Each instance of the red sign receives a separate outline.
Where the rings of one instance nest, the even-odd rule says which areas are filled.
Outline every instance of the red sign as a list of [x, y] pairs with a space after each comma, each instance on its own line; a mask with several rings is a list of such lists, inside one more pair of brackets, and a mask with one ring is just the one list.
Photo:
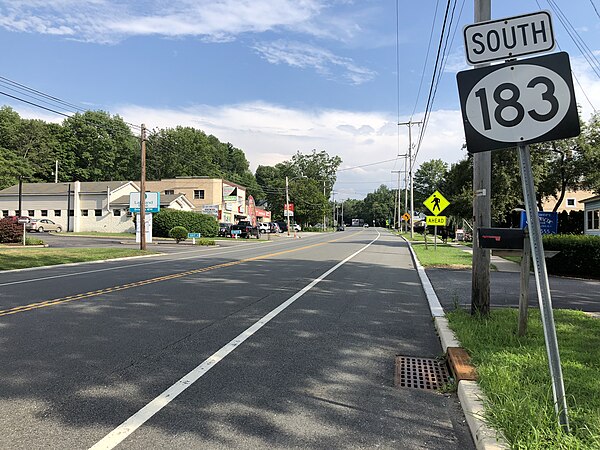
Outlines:
[[271, 219], [271, 211], [267, 211], [261, 208], [256, 207], [256, 216], [258, 217]]
[[289, 211], [293, 212], [294, 210], [294, 204], [290, 203], [288, 206], [288, 204], [284, 204], [284, 210], [286, 211], [290, 210]]

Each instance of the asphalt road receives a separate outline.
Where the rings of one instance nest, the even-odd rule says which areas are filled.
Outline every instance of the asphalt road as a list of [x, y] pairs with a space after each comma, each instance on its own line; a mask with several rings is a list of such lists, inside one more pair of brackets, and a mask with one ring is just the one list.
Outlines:
[[131, 449], [170, 448], [343, 448], [474, 449], [456, 396], [427, 390], [394, 388], [393, 377], [395, 354], [432, 359], [442, 354], [423, 291], [404, 242], [372, 228], [231, 246], [215, 248], [178, 248], [177, 252], [156, 257], [0, 274], [0, 448], [126, 448]]

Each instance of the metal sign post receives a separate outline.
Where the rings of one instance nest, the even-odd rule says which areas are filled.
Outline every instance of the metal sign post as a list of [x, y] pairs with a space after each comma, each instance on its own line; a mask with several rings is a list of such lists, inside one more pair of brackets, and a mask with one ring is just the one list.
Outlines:
[[555, 410], [562, 427], [569, 433], [569, 425], [565, 392], [556, 333], [554, 322], [549, 284], [544, 254], [541, 231], [538, 215], [529, 149], [528, 145], [519, 144], [518, 148], [524, 198], [529, 228], [529, 237], [534, 266], [534, 271], [539, 304], [542, 320], [553, 390]]

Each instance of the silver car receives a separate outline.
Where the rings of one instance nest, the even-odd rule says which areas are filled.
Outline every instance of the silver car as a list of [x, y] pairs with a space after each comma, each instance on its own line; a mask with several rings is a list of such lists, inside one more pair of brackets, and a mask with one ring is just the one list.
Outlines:
[[49, 219], [31, 219], [30, 223], [25, 226], [28, 231], [35, 231], [40, 232], [49, 231], [62, 232], [62, 226], [56, 223]]

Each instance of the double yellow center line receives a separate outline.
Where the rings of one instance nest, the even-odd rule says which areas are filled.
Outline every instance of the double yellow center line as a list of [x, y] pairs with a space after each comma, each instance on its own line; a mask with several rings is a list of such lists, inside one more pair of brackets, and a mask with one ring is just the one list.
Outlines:
[[44, 301], [15, 307], [10, 309], [0, 310], [0, 317], [24, 312], [81, 300], [101, 295], [147, 285], [160, 282], [172, 280], [209, 271], [233, 266], [248, 262], [270, 258], [284, 254], [312, 248], [338, 241], [344, 238], [351, 237], [359, 233], [354, 234], [323, 242], [267, 254], [243, 259], [178, 273], [148, 279], [102, 289]]

